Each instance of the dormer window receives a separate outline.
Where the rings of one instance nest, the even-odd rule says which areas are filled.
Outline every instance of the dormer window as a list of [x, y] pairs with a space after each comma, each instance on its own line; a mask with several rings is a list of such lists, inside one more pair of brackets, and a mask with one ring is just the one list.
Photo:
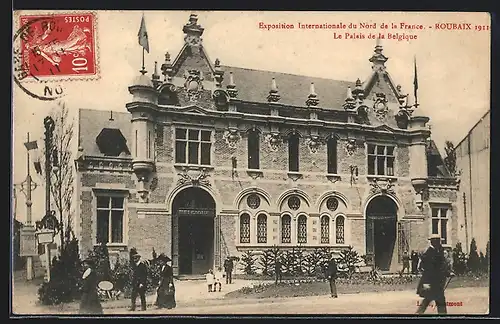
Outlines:
[[107, 156], [118, 156], [123, 153], [130, 154], [125, 138], [120, 130], [115, 128], [103, 128], [99, 134], [96, 138], [96, 143], [101, 153]]

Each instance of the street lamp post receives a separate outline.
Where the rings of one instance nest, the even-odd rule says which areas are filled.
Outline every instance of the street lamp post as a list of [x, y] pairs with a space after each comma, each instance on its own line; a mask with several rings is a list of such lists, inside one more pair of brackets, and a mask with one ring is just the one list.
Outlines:
[[54, 237], [58, 230], [60, 230], [60, 225], [54, 211], [51, 211], [50, 204], [50, 190], [51, 182], [50, 178], [51, 174], [51, 163], [52, 141], [53, 133], [55, 126], [54, 120], [49, 115], [44, 119], [45, 135], [45, 181], [46, 179], [45, 188], [45, 215], [41, 221], [36, 222], [37, 235], [39, 243], [45, 245], [47, 261], [47, 272], [46, 277], [47, 281], [50, 281], [50, 270], [51, 262], [49, 245], [53, 242]]
[[[30, 168], [30, 161], [29, 152], [30, 148], [27, 146], [27, 176], [25, 180], [20, 184], [21, 190], [26, 198], [26, 225], [22, 228], [21, 235], [21, 256], [26, 256], [26, 262], [27, 280], [33, 280], [33, 256], [36, 255], [35, 230], [32, 224], [32, 191], [36, 190], [37, 184], [31, 179]], [[29, 134], [28, 132], [26, 145], [29, 145], [30, 141]]]

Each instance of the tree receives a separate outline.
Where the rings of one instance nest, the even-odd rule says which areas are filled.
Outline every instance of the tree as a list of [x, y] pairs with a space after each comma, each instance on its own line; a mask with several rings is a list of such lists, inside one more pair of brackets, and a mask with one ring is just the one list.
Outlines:
[[[64, 247], [65, 223], [66, 227], [71, 227], [71, 223], [72, 211], [71, 206], [74, 190], [73, 162], [71, 145], [74, 134], [74, 122], [69, 116], [69, 111], [64, 103], [60, 103], [51, 111], [50, 116], [54, 121], [55, 126], [52, 139], [52, 146], [49, 153], [52, 170], [50, 177], [51, 182], [50, 189], [52, 200], [55, 206], [58, 217], [61, 224], [60, 230], [61, 252]], [[43, 172], [45, 178], [48, 175]]]
[[445, 141], [445, 153], [446, 155], [444, 159], [444, 163], [446, 167], [453, 177], [457, 172], [456, 167], [456, 156], [454, 144], [450, 141]]
[[453, 261], [453, 270], [457, 275], [461, 275], [465, 273], [466, 269], [466, 256], [464, 252], [462, 250], [462, 246], [460, 242], [457, 242], [456, 246], [454, 247], [452, 251]]
[[480, 266], [480, 260], [479, 255], [477, 251], [477, 246], [476, 242], [474, 238], [472, 238], [470, 245], [470, 249], [469, 256], [467, 262], [468, 269], [473, 272], [477, 272], [479, 270]]

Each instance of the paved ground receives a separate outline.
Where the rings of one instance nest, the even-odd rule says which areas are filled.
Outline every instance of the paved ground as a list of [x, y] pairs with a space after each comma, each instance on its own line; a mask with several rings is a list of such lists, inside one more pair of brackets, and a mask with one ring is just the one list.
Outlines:
[[[153, 309], [145, 312], [153, 314], [258, 314], [413, 314], [420, 299], [413, 291], [400, 291], [396, 292], [370, 293], [342, 295], [337, 299], [333, 299], [328, 296], [303, 297], [282, 299], [238, 300], [226, 301], [215, 303], [193, 306], [179, 307], [173, 310], [159, 310]], [[488, 313], [489, 295], [489, 288], [458, 288], [447, 291], [447, 302], [461, 302], [462, 306], [448, 306], [448, 314], [484, 314]], [[123, 309], [107, 310], [105, 314], [131, 314]], [[437, 314], [437, 308], [429, 307], [427, 314]]]
[[[38, 305], [37, 298], [37, 286], [41, 281], [40, 279], [30, 283], [23, 280], [15, 280], [13, 284], [13, 312], [17, 314], [44, 314], [55, 313], [62, 314], [66, 313], [71, 314], [77, 312], [79, 305], [77, 302], [56, 306], [50, 306], [50, 307]], [[224, 300], [224, 295], [229, 292], [237, 290], [250, 285], [259, 283], [258, 281], [242, 280], [236, 280], [231, 284], [227, 285], [223, 284], [221, 292], [213, 292], [209, 293], [206, 285], [204, 281], [196, 280], [182, 280], [175, 283], [177, 292], [176, 299], [179, 307], [186, 306], [192, 306], [211, 301]], [[104, 302], [102, 302], [105, 311], [118, 308], [125, 309], [129, 307], [130, 303], [130, 299], [122, 299]], [[149, 295], [147, 298], [148, 307], [152, 308], [157, 295]], [[140, 304], [139, 298], [136, 305]]]
[[[177, 314], [202, 315], [215, 314], [413, 314], [420, 300], [414, 291], [405, 291], [353, 294], [342, 295], [337, 299], [332, 299], [327, 296], [304, 297], [273, 299], [224, 299], [224, 293], [252, 284], [252, 282], [244, 280], [239, 280], [234, 284], [225, 286], [223, 293], [207, 293], [204, 281], [181, 281], [177, 283], [177, 308], [172, 310], [158, 310], [151, 306], [146, 312], [141, 311], [131, 312], [127, 311], [128, 300], [117, 301], [113, 307], [112, 303], [103, 303], [104, 314], [129, 315], [156, 314], [160, 315]], [[488, 313], [489, 295], [489, 289], [486, 287], [464, 288], [447, 289], [447, 302], [461, 302], [462, 306], [448, 306], [448, 314], [484, 314]], [[36, 305], [36, 294], [33, 298], [34, 287], [18, 284], [14, 294], [14, 311], [19, 314], [76, 314], [78, 309], [76, 303], [61, 309], [48, 308]], [[437, 309], [430, 307], [426, 313], [430, 314], [437, 314]], [[154, 296], [150, 296], [148, 302], [154, 301]]]

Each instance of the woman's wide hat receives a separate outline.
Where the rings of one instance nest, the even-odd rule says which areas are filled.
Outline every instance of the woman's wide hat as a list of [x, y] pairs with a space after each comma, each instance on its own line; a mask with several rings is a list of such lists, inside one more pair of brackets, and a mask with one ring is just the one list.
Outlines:
[[170, 257], [167, 256], [163, 253], [162, 253], [158, 256], [158, 260], [160, 260], [166, 262], [170, 262], [172, 261]]
[[434, 239], [440, 240], [442, 239], [440, 235], [438, 234], [433, 234], [429, 236], [428, 240], [436, 240]]

